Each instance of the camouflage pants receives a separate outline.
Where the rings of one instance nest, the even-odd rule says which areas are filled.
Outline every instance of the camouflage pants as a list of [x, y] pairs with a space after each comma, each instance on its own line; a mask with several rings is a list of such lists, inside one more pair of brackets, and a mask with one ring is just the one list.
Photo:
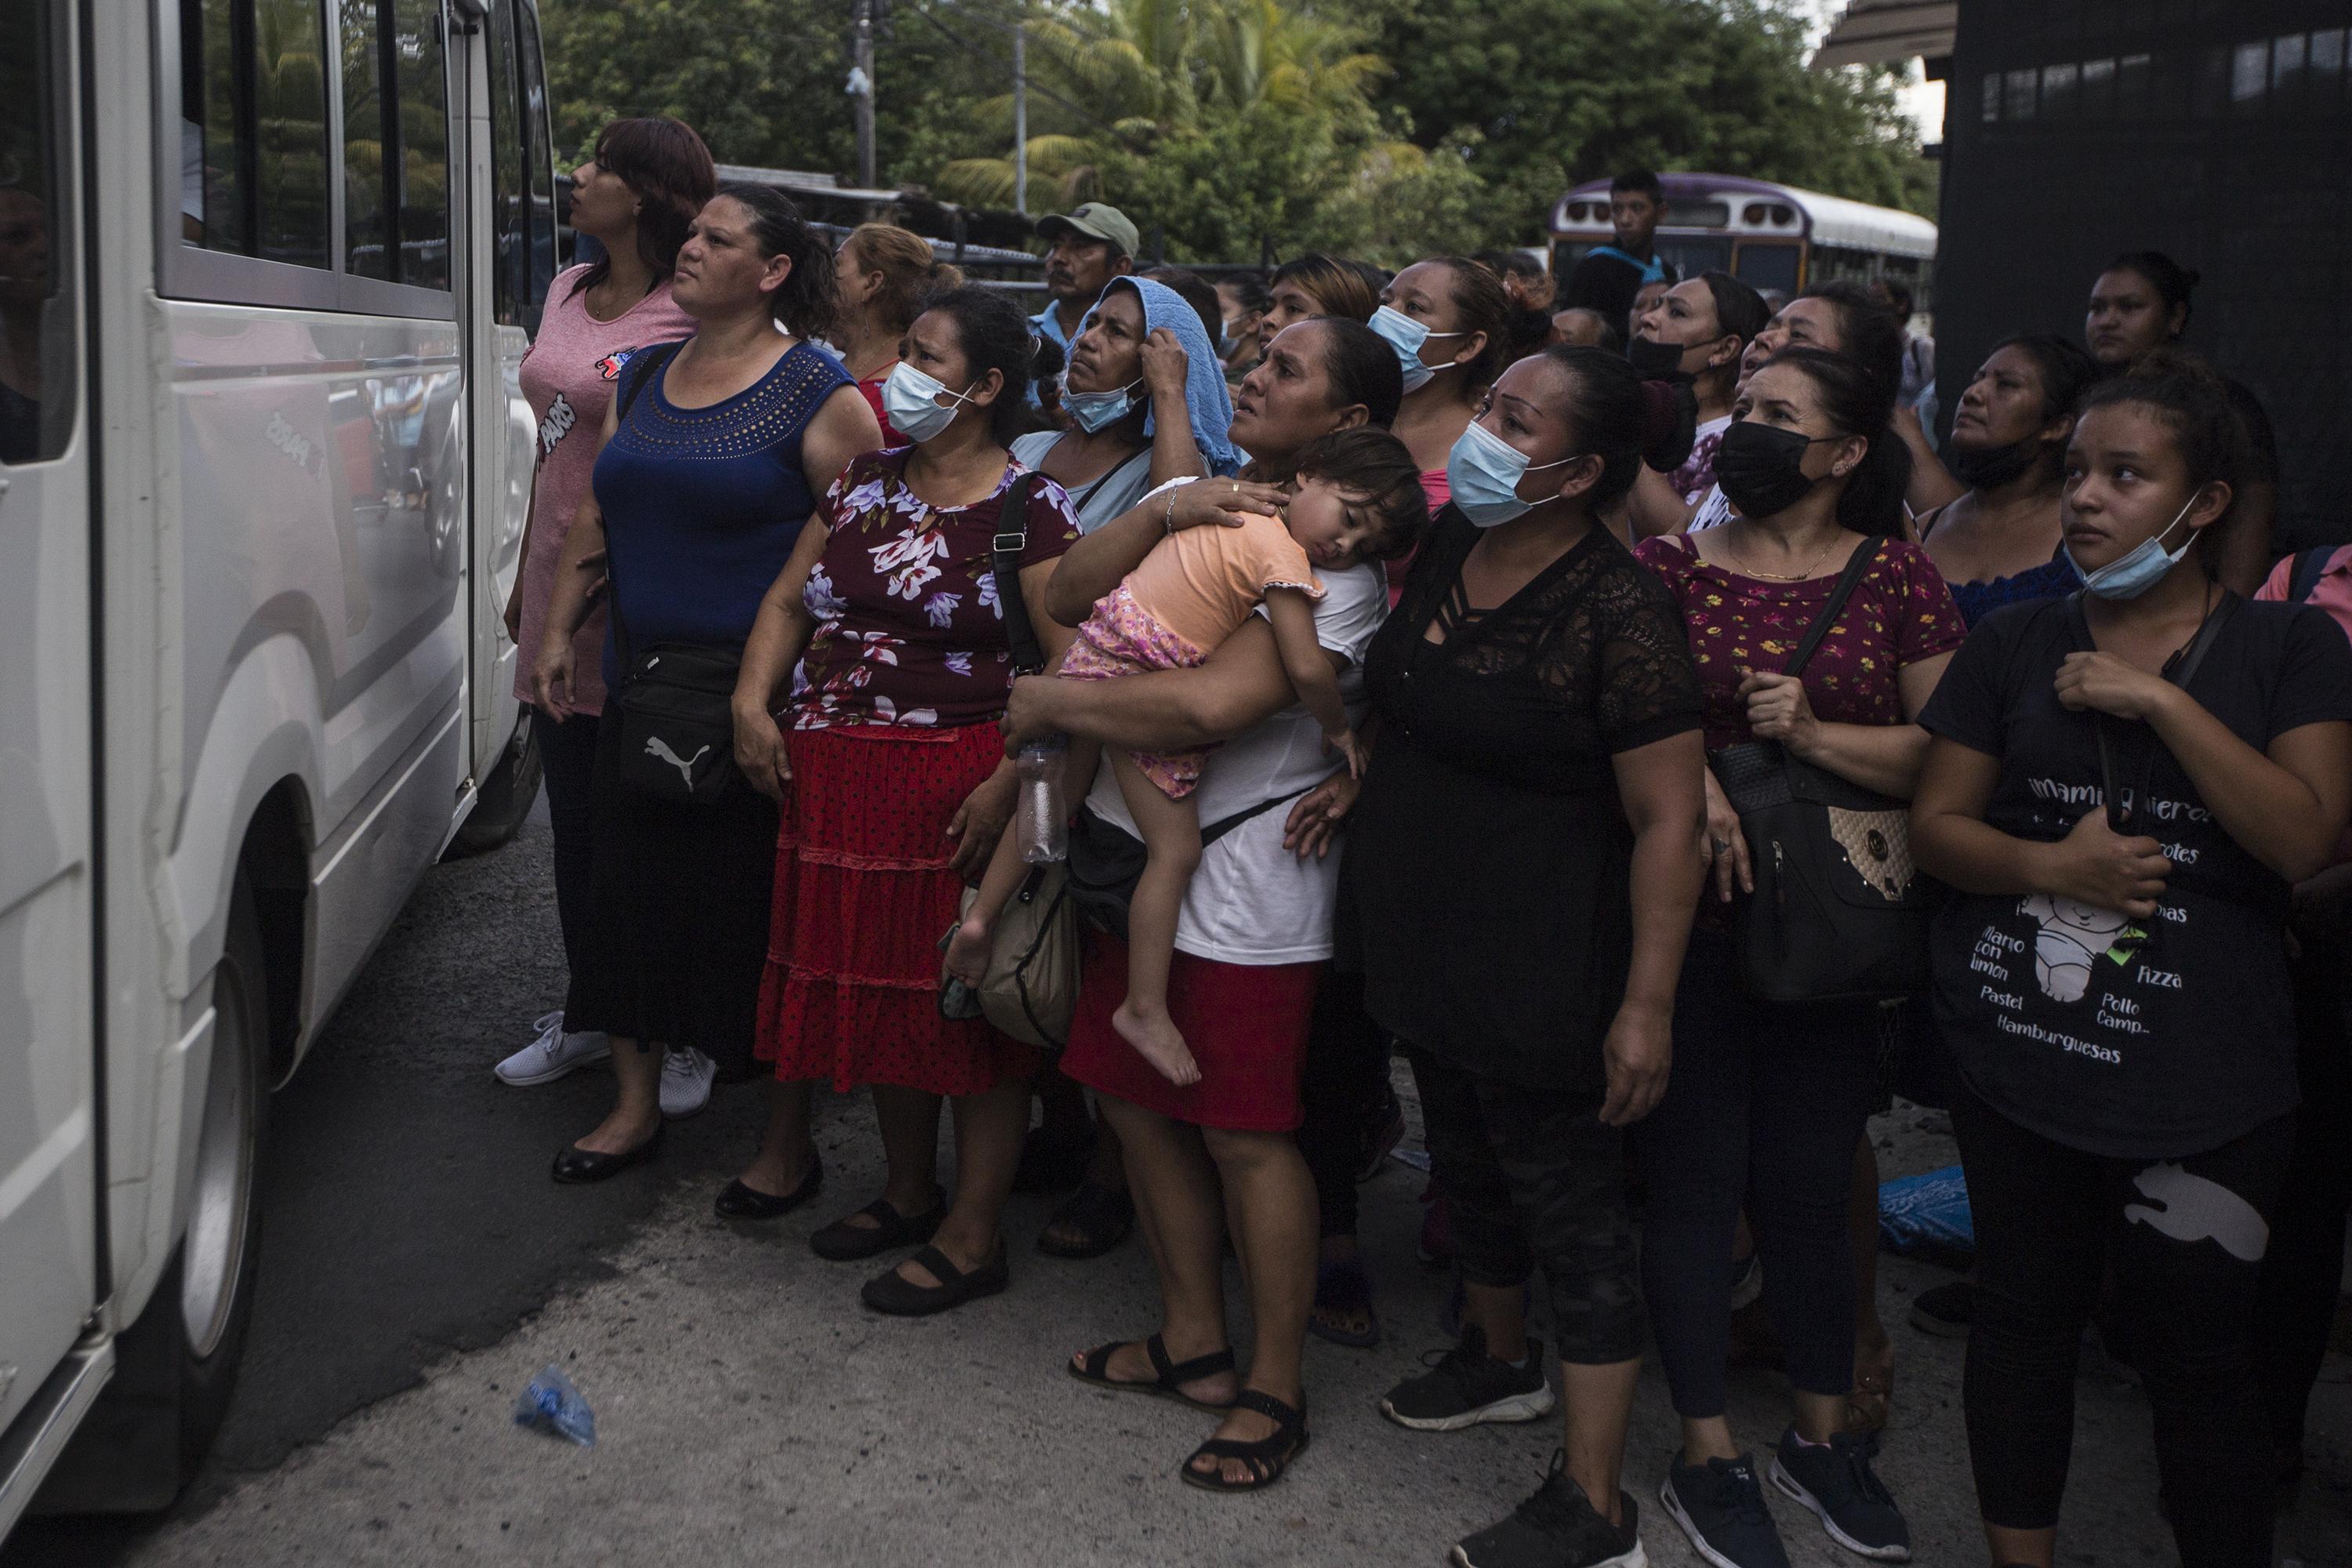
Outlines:
[[1505, 1288], [1520, 1286], [1540, 1264], [1548, 1284], [1559, 1352], [1564, 1363], [1598, 1365], [1633, 1360], [1641, 1354], [1643, 1327], [1635, 1240], [1627, 1194], [1622, 1134], [1600, 1121], [1598, 1094], [1543, 1091], [1475, 1076], [1409, 1046], [1434, 1175], [1448, 1206], [1459, 1267], [1469, 1283]]

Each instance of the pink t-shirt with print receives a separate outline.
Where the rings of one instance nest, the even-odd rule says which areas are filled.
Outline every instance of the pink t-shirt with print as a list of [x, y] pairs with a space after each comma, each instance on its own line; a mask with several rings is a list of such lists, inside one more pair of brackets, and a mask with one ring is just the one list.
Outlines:
[[[584, 266], [562, 272], [551, 285], [541, 329], [520, 368], [520, 385], [537, 423], [533, 521], [522, 568], [517, 697], [530, 701], [531, 669], [552, 597], [559, 556], [591, 480], [620, 363], [633, 349], [688, 338], [696, 329], [695, 320], [675, 305], [666, 280], [621, 315], [602, 322], [590, 315], [584, 293], [575, 297], [572, 289], [587, 269]], [[601, 666], [607, 616], [602, 605], [592, 611], [574, 637], [573, 707], [583, 713], [600, 713], [605, 696]]]

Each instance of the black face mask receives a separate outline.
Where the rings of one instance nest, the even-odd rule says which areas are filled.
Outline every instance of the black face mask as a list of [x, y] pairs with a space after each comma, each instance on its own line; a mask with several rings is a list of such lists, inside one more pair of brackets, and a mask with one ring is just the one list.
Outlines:
[[1664, 380], [1687, 379], [1679, 369], [1686, 346], [1635, 337], [1628, 342], [1625, 353], [1627, 360], [1642, 380]]
[[2036, 437], [2000, 447], [1967, 450], [1951, 444], [1944, 455], [1945, 465], [1957, 479], [1973, 490], [1999, 489], [2021, 478], [2040, 457], [2042, 444]]
[[1809, 438], [1797, 432], [1763, 424], [1754, 419], [1738, 419], [1725, 429], [1715, 457], [1715, 475], [1725, 497], [1742, 516], [1750, 519], [1769, 518], [1787, 510], [1812, 489], [1818, 481], [1803, 473], [1801, 466], [1807, 448], [1817, 441], [1841, 437]]

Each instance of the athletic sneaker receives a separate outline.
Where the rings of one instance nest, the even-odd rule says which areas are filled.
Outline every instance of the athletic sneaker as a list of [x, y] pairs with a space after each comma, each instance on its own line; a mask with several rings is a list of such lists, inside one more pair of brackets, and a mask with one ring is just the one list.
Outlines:
[[543, 1015], [532, 1025], [538, 1036], [533, 1042], [498, 1063], [494, 1070], [499, 1079], [513, 1087], [528, 1087], [554, 1081], [587, 1065], [610, 1058], [609, 1037], [600, 1031], [566, 1032], [563, 1027], [564, 1016], [561, 1010]]
[[1766, 1504], [1751, 1457], [1743, 1455], [1735, 1459], [1711, 1459], [1697, 1467], [1671, 1461], [1660, 1489], [1661, 1501], [1702, 1560], [1717, 1568], [1790, 1568], [1789, 1560]]
[[1874, 1437], [1841, 1431], [1818, 1447], [1802, 1441], [1792, 1426], [1782, 1437], [1769, 1474], [1775, 1487], [1819, 1518], [1832, 1541], [1849, 1552], [1876, 1561], [1901, 1563], [1911, 1560], [1908, 1527], [1889, 1491], [1875, 1475], [1870, 1463], [1877, 1447]]
[[665, 1119], [678, 1120], [697, 1115], [708, 1106], [717, 1070], [716, 1061], [692, 1047], [667, 1051], [659, 1082], [660, 1109]]
[[1556, 1449], [1546, 1481], [1507, 1519], [1455, 1544], [1449, 1560], [1460, 1568], [1645, 1568], [1647, 1560], [1638, 1535], [1638, 1509], [1629, 1493], [1619, 1493], [1622, 1524], [1612, 1526], [1594, 1508], [1580, 1487], [1564, 1474], [1564, 1454]]
[[1971, 1329], [1973, 1302], [1976, 1287], [1972, 1280], [1961, 1279], [1939, 1285], [1920, 1292], [1909, 1309], [1908, 1318], [1913, 1326], [1925, 1332], [1945, 1338], [1966, 1338]]
[[1555, 1399], [1544, 1374], [1541, 1342], [1529, 1335], [1526, 1363], [1517, 1367], [1487, 1354], [1484, 1332], [1476, 1324], [1465, 1324], [1456, 1346], [1424, 1358], [1433, 1370], [1397, 1384], [1381, 1402], [1381, 1414], [1401, 1426], [1422, 1431], [1454, 1431], [1489, 1422], [1521, 1422], [1538, 1419], [1554, 1409]]
[[1730, 1300], [1731, 1310], [1736, 1313], [1747, 1308], [1760, 1299], [1762, 1291], [1762, 1268], [1759, 1255], [1752, 1251], [1746, 1258], [1738, 1260], [1736, 1267]]

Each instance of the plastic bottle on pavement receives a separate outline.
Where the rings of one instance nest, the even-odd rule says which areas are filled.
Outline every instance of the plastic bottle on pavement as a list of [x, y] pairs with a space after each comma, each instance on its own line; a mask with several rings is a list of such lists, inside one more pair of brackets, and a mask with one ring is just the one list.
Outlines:
[[1036, 864], [1063, 860], [1067, 857], [1067, 810], [1061, 781], [1062, 763], [1067, 752], [1066, 737], [1055, 735], [1024, 742], [1015, 758], [1019, 786], [1015, 827], [1017, 847], [1024, 863]]
[[549, 1363], [518, 1396], [512, 1415], [517, 1425], [540, 1430], [592, 1448], [596, 1443], [593, 1410], [569, 1378], [556, 1364]]

